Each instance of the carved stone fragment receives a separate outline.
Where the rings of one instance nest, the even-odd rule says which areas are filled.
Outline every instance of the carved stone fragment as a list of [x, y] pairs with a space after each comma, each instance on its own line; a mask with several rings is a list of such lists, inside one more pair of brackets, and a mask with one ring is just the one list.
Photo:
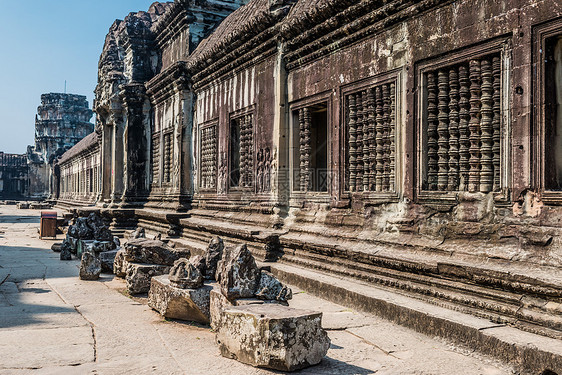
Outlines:
[[292, 298], [292, 291], [288, 286], [284, 285], [274, 276], [269, 272], [262, 270], [259, 284], [256, 291], [256, 298], [266, 300], [274, 300], [282, 302], [286, 302]]
[[216, 279], [217, 266], [223, 255], [224, 247], [224, 242], [220, 237], [216, 236], [211, 239], [205, 255], [205, 278], [211, 280]]
[[195, 289], [201, 287], [203, 284], [203, 276], [197, 267], [192, 264], [188, 259], [183, 258], [175, 261], [173, 266], [170, 271], [169, 275], [169, 279], [172, 284], [177, 288], [190, 289]]
[[119, 249], [121, 250], [118, 250], [115, 256], [113, 266], [113, 272], [117, 277], [124, 278], [126, 277], [126, 273], [127, 271], [126, 267], [127, 263], [125, 260], [125, 250], [123, 249]]
[[101, 263], [99, 259], [94, 252], [87, 251], [82, 254], [80, 267], [79, 272], [79, 276], [81, 280], [98, 280], [101, 272]]
[[125, 251], [125, 260], [129, 262], [152, 264], [156, 264], [172, 266], [175, 261], [183, 257], [188, 258], [190, 255], [189, 250], [181, 249], [173, 249], [169, 247], [162, 241], [139, 238], [128, 242], [124, 245]]
[[241, 245], [236, 247], [229, 247], [225, 249], [223, 256], [218, 265], [217, 276], [217, 280], [220, 284], [222, 292], [229, 299], [249, 297], [253, 297], [260, 280], [260, 271], [256, 264], [255, 259], [245, 245]]
[[165, 265], [147, 264], [132, 263], [126, 262], [126, 281], [128, 292], [131, 294], [147, 293], [150, 289], [151, 277], [168, 274], [170, 270], [170, 266]]

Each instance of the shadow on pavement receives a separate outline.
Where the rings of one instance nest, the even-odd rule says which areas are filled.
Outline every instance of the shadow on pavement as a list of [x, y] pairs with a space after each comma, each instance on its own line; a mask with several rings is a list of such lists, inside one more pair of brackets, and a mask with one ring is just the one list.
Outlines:
[[0, 223], [5, 223], [9, 224], [18, 223], [39, 223], [40, 221], [40, 217], [38, 216], [21, 216], [5, 215], [1, 215], [0, 213]]

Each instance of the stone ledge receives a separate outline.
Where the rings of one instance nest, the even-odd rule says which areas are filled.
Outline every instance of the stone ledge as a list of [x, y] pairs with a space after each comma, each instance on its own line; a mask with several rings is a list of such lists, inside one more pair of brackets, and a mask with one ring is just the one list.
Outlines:
[[387, 319], [392, 322], [431, 336], [438, 336], [512, 364], [524, 372], [536, 373], [548, 369], [557, 373], [562, 373], [562, 341], [523, 331], [513, 327], [497, 324], [491, 321], [431, 304], [397, 293], [367, 284], [283, 264], [271, 264], [271, 272], [282, 281], [300, 288], [307, 292], [335, 303]]

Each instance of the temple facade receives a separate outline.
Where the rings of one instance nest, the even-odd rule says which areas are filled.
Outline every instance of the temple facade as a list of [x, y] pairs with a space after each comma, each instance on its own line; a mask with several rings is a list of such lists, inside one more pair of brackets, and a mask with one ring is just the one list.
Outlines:
[[38, 112], [35, 119], [35, 146], [29, 146], [27, 151], [29, 166], [29, 197], [35, 199], [43, 199], [51, 197], [56, 188], [53, 171], [54, 161], [64, 153], [93, 131], [94, 125], [90, 123], [93, 113], [89, 106], [85, 96], [72, 94], [50, 93], [41, 95], [41, 104], [38, 108]]
[[[559, 312], [545, 307], [562, 296], [550, 279], [562, 264], [562, 158], [559, 145], [562, 126], [562, 4], [555, 0], [456, 1], [292, 0], [206, 1], [205, 7], [186, 0], [154, 4], [148, 12], [135, 13], [111, 26], [101, 57], [95, 107], [97, 118], [95, 135], [65, 154], [60, 163], [59, 197], [67, 204], [86, 202], [113, 219], [114, 228], [142, 227], [194, 249], [203, 247], [215, 233], [234, 243], [245, 242], [258, 257], [368, 281], [459, 310], [472, 312], [552, 337], [562, 337]], [[521, 306], [520, 295], [531, 293], [537, 300]], [[491, 292], [499, 288], [507, 293], [503, 297]]]

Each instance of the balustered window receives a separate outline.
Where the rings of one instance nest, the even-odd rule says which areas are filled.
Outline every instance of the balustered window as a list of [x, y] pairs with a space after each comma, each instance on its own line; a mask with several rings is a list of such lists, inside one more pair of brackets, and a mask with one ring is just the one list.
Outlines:
[[230, 187], [252, 188], [253, 184], [254, 157], [253, 134], [253, 113], [231, 119], [230, 132]]
[[152, 135], [152, 182], [157, 185], [160, 177], [160, 133], [156, 133]]
[[169, 131], [163, 134], [163, 153], [164, 151], [163, 160], [163, 183], [168, 184], [171, 182], [171, 178], [172, 156], [173, 152], [172, 135], [172, 131]]
[[217, 177], [217, 125], [212, 125], [201, 129], [200, 134], [200, 187], [203, 189], [216, 189]]
[[395, 192], [396, 148], [396, 80], [386, 83], [367, 88], [345, 95], [345, 125], [347, 147], [346, 160], [346, 190], [353, 192]]
[[433, 68], [429, 66], [422, 72], [423, 98], [421, 103], [422, 129], [422, 190], [438, 192], [455, 192], [462, 191], [487, 193], [499, 191], [502, 186], [501, 176], [502, 156], [502, 54], [498, 52], [462, 60], [456, 63]]
[[545, 188], [548, 190], [562, 191], [562, 34], [560, 34], [546, 39], [544, 51], [544, 72], [545, 76], [544, 83], [544, 114], [546, 143], [545, 144]]
[[293, 122], [294, 126], [293, 137], [293, 169], [294, 171], [293, 178], [294, 183], [292, 188], [296, 191], [307, 192], [328, 192], [328, 107], [327, 103], [320, 103], [308, 106], [293, 111]]

